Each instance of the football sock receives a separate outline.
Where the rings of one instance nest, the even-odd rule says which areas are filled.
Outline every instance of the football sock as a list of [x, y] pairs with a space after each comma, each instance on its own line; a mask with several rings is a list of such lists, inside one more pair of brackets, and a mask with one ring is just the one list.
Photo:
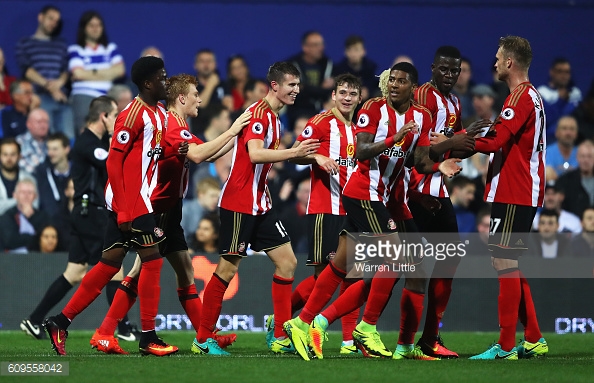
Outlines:
[[531, 291], [527, 280], [521, 271], [519, 271], [522, 293], [519, 312], [520, 319], [525, 329], [525, 340], [532, 343], [537, 342], [542, 336], [541, 331], [540, 331], [537, 318], [533, 300], [531, 295]]
[[98, 297], [105, 286], [120, 269], [121, 263], [101, 259], [84, 277], [80, 285], [72, 297], [63, 310], [62, 314], [71, 321], [81, 312], [87, 307]]
[[[348, 288], [344, 293], [340, 294], [338, 298], [321, 313], [328, 321], [329, 325], [338, 319], [341, 318], [359, 308], [365, 303], [369, 291], [364, 281], [363, 280], [359, 280]], [[354, 324], [351, 329], [351, 334], [356, 326], [357, 317]], [[343, 327], [343, 337], [345, 331]]]
[[504, 351], [510, 351], [515, 345], [515, 336], [522, 291], [520, 279], [520, 271], [516, 268], [511, 268], [498, 271], [499, 286], [498, 307], [498, 314], [500, 329], [500, 335], [498, 343]]
[[[106, 296], [109, 305], [111, 306], [114, 299], [115, 295], [121, 284], [121, 281], [116, 281], [112, 280], [108, 282], [105, 288]], [[118, 324], [118, 333], [126, 333], [130, 331], [129, 320], [127, 316], [127, 310], [126, 313], [123, 317]]]
[[202, 303], [200, 299], [194, 283], [189, 286], [177, 289], [178, 297], [182, 306], [194, 328], [197, 335], [200, 324], [200, 316], [202, 308]]
[[291, 319], [291, 299], [293, 278], [287, 279], [274, 274], [272, 282], [272, 293], [273, 311], [275, 316], [274, 335], [275, 338], [280, 338], [286, 336], [286, 335], [283, 329], [283, 324], [287, 321]]
[[138, 284], [138, 294], [140, 302], [140, 317], [142, 330], [143, 332], [155, 330], [155, 319], [158, 312], [158, 308], [160, 297], [160, 274], [163, 262], [163, 258], [157, 253], [141, 259], [142, 263], [142, 267], [140, 272]]
[[[358, 302], [357, 308], [347, 313], [341, 317], [342, 332], [343, 336], [343, 341], [353, 341], [352, 334], [357, 324], [359, 318], [360, 312], [360, 307], [364, 304], [368, 297], [369, 293], [369, 286], [366, 284], [364, 284], [365, 288], [363, 299]], [[341, 284], [340, 294], [342, 295], [351, 286], [361, 281], [359, 280], [352, 280], [344, 280]]]
[[311, 295], [299, 316], [302, 321], [309, 325], [313, 320], [313, 319], [326, 305], [329, 302], [341, 281], [346, 277], [346, 272], [337, 268], [332, 261], [331, 261], [318, 277]]
[[126, 276], [119, 285], [109, 309], [101, 325], [98, 330], [99, 334], [113, 336], [116, 328], [123, 319], [123, 318], [127, 317], [127, 313], [134, 304], [137, 297], [137, 281], [131, 277]]
[[412, 291], [405, 288], [404, 287], [401, 298], [401, 317], [400, 330], [398, 344], [409, 345], [414, 344], [414, 339], [420, 323], [423, 311], [424, 294]]
[[68, 292], [73, 286], [67, 281], [65, 277], [61, 274], [48, 288], [44, 296], [38, 304], [34, 311], [30, 314], [29, 320], [34, 324], [40, 325], [47, 314]]
[[297, 311], [303, 308], [309, 297], [313, 289], [316, 282], [316, 278], [312, 275], [299, 283], [291, 295], [292, 315]]
[[382, 271], [377, 272], [372, 281], [369, 296], [363, 317], [363, 320], [367, 323], [375, 325], [388, 302], [391, 296], [392, 290], [399, 279], [399, 273], [382, 269]]
[[219, 317], [225, 292], [229, 284], [221, 278], [214, 272], [213, 275], [206, 287], [204, 292], [202, 310], [198, 332], [198, 342], [201, 343], [205, 342], [208, 338], [212, 338], [215, 327]]
[[427, 289], [428, 303], [424, 328], [422, 338], [434, 340], [439, 331], [439, 324], [443, 316], [451, 294], [453, 278], [431, 278], [429, 282], [428, 291]]

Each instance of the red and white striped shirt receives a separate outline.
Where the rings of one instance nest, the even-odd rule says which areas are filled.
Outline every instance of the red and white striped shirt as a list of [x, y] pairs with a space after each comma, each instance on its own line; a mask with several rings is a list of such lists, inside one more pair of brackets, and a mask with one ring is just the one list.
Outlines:
[[507, 98], [500, 114], [495, 123], [496, 136], [476, 139], [475, 150], [486, 153], [491, 153], [485, 193], [486, 202], [493, 202], [538, 207], [543, 206], [545, 182], [546, 136], [545, 132], [546, 118], [541, 96], [534, 86], [527, 81], [518, 85]]
[[393, 220], [400, 221], [408, 220], [413, 218], [412, 214], [408, 206], [408, 186], [410, 179], [410, 171], [406, 166], [397, 177], [389, 199], [386, 206]]
[[[462, 130], [461, 117], [461, 107], [460, 102], [456, 95], [450, 93], [447, 97], [441, 94], [435, 86], [428, 82], [424, 84], [415, 91], [415, 98], [418, 103], [429, 110], [435, 123], [435, 127], [432, 131], [450, 136], [452, 134]], [[420, 174], [413, 167], [409, 188], [415, 189], [424, 194], [440, 198], [449, 197], [443, 178], [442, 173], [438, 171], [432, 174]], [[448, 156], [446, 155], [439, 159], [442, 161]]]
[[166, 110], [160, 102], [157, 106], [149, 106], [137, 96], [123, 111], [119, 113], [115, 123], [114, 133], [111, 143], [110, 154], [106, 162], [108, 174], [108, 183], [106, 189], [106, 202], [107, 208], [116, 212], [118, 223], [129, 222], [142, 215], [153, 212], [151, 201], [151, 196], [157, 184], [158, 161], [163, 152], [161, 141], [163, 130], [167, 123]]
[[219, 201], [219, 207], [236, 212], [254, 215], [263, 215], [272, 208], [267, 183], [267, 177], [272, 165], [271, 163], [261, 164], [253, 164], [250, 159], [247, 148], [248, 140], [257, 139], [264, 141], [264, 149], [277, 149], [280, 143], [280, 135], [281, 129], [280, 122], [276, 113], [274, 113], [267, 101], [262, 99], [246, 109], [252, 112], [252, 116], [247, 127], [236, 136], [230, 173], [223, 187]]
[[174, 207], [180, 198], [184, 198], [188, 190], [189, 178], [189, 160], [184, 156], [177, 155], [177, 150], [182, 142], [194, 143], [199, 145], [204, 142], [192, 134], [191, 135], [186, 121], [173, 111], [169, 111], [167, 128], [163, 137], [164, 146], [166, 155], [160, 161], [156, 187], [152, 194], [151, 199], [155, 213], [165, 213]]
[[311, 165], [310, 194], [306, 214], [322, 214], [347, 215], [342, 205], [342, 191], [344, 186], [354, 170], [356, 162], [354, 156], [355, 148], [354, 125], [346, 123], [340, 112], [335, 107], [331, 110], [324, 112], [313, 117], [309, 120], [304, 130], [297, 140], [316, 139], [321, 143], [317, 153], [335, 160], [340, 167], [339, 174], [332, 175], [316, 165]]
[[391, 147], [374, 157], [366, 160], [358, 161], [356, 168], [344, 188], [343, 195], [360, 200], [380, 201], [386, 204], [395, 181], [402, 169], [406, 159], [414, 151], [415, 145], [424, 146], [429, 146], [429, 130], [433, 128], [433, 121], [427, 109], [413, 102], [410, 107], [404, 114], [400, 114], [388, 104], [385, 97], [369, 99], [363, 106], [358, 115], [358, 120], [355, 133], [369, 133], [374, 135], [374, 142], [380, 142], [395, 134], [408, 122], [415, 120], [419, 126], [417, 133], [409, 132], [401, 142], [396, 143]]

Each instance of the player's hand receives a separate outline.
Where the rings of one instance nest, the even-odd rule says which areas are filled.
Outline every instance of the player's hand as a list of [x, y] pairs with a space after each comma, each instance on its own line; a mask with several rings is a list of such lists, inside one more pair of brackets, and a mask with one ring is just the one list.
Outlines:
[[415, 135], [418, 131], [419, 126], [414, 120], [406, 123], [394, 136], [394, 140], [397, 144], [398, 143], [404, 139], [409, 132], [411, 132]]
[[229, 132], [234, 136], [238, 135], [244, 127], [248, 124], [250, 120], [252, 115], [251, 111], [246, 111], [240, 115], [233, 123], [229, 129]]
[[450, 138], [452, 146], [451, 150], [454, 151], [473, 152], [475, 145], [475, 139], [467, 134], [456, 134]]
[[320, 155], [317, 155], [315, 159], [319, 167], [320, 167], [328, 173], [332, 175], [337, 174], [339, 171], [339, 166], [336, 162], [336, 161], [328, 157]]
[[451, 159], [447, 159], [439, 164], [438, 169], [443, 175], [450, 178], [458, 174], [462, 169], [463, 168], [458, 165], [461, 161], [461, 159], [455, 158], [449, 158]]
[[304, 141], [300, 144], [300, 145], [295, 148], [294, 147], [295, 153], [295, 157], [297, 158], [304, 157], [311, 154], [316, 153], [318, 149], [320, 146], [319, 140], [315, 139], [308, 139]]
[[424, 208], [434, 214], [441, 209], [441, 204], [438, 199], [430, 195], [422, 194], [419, 197], [417, 202]]
[[182, 156], [186, 156], [188, 152], [189, 148], [189, 143], [186, 141], [181, 142], [178, 149], [178, 154]]
[[447, 136], [441, 133], [433, 132], [431, 132], [430, 135], [430, 143], [431, 145], [435, 145], [445, 141], [449, 138]]
[[118, 225], [118, 228], [123, 232], [129, 232], [131, 231], [131, 227], [132, 223], [131, 221], [127, 221], [129, 222], [124, 222]]
[[484, 132], [487, 129], [492, 125], [492, 121], [491, 121], [487, 119], [482, 119], [472, 123], [467, 129], [466, 127], [466, 134], [469, 136], [473, 137], [480, 133]]

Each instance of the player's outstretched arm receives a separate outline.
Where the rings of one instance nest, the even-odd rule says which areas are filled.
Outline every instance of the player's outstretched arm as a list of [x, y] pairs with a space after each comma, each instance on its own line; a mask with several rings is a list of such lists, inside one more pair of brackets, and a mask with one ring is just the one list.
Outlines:
[[461, 160], [458, 158], [453, 158], [447, 159], [441, 162], [434, 162], [429, 156], [429, 152], [430, 150], [428, 146], [417, 146], [414, 153], [415, 163], [415, 169], [422, 174], [431, 174], [440, 171], [444, 176], [451, 177], [459, 173], [462, 169], [458, 164]]
[[433, 142], [442, 141], [430, 147], [430, 154], [432, 158], [438, 157], [444, 154], [449, 151], [474, 151], [475, 140], [473, 137], [467, 134], [456, 134], [450, 138], [445, 140], [441, 140], [435, 136], [432, 137]]
[[375, 134], [364, 132], [357, 133], [357, 141], [355, 154], [357, 161], [366, 160], [376, 156], [385, 150], [393, 146], [403, 140], [407, 134], [411, 132], [416, 133], [418, 129], [418, 124], [414, 121], [408, 121], [396, 134], [385, 139], [384, 141], [374, 142]]
[[475, 151], [487, 154], [495, 152], [501, 148], [504, 144], [510, 140], [512, 136], [512, 132], [506, 127], [502, 124], [498, 124], [497, 129], [490, 132], [491, 134], [486, 137], [476, 139]]
[[[314, 153], [303, 157], [295, 158], [288, 161], [296, 164], [303, 165], [307, 165], [312, 164], [318, 166], [330, 174], [336, 174], [339, 170], [339, 166], [336, 161], [330, 158], [325, 156], [318, 153]], [[292, 148], [298, 147], [302, 143], [298, 139], [294, 144]]]
[[314, 139], [309, 139], [302, 142], [299, 146], [288, 149], [277, 150], [264, 148], [264, 141], [259, 139], [252, 139], [247, 142], [248, 152], [251, 162], [255, 164], [273, 163], [306, 156], [315, 153], [320, 146], [319, 140]]

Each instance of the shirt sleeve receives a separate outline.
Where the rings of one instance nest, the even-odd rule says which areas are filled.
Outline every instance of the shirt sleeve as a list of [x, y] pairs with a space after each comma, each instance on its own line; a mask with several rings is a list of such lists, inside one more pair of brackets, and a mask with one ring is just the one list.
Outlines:
[[76, 68], [84, 68], [84, 62], [77, 45], [72, 45], [68, 48], [68, 52], [69, 58], [68, 67], [69, 71], [71, 71]]
[[433, 129], [435, 125], [434, 119], [431, 116], [429, 112], [423, 112], [423, 120], [422, 124], [419, 129], [421, 129], [419, 138], [417, 142], [417, 146], [430, 146], [430, 133]]
[[245, 130], [245, 143], [246, 143], [253, 139], [258, 139], [264, 141], [266, 136], [268, 132], [267, 125], [269, 123], [262, 118], [256, 118], [252, 117], [249, 122], [247, 127]]
[[378, 103], [370, 103], [372, 104], [366, 105], [359, 111], [356, 125], [355, 130], [355, 134], [362, 133], [369, 133], [375, 136], [378, 127], [379, 119], [378, 120], [379, 110]]

